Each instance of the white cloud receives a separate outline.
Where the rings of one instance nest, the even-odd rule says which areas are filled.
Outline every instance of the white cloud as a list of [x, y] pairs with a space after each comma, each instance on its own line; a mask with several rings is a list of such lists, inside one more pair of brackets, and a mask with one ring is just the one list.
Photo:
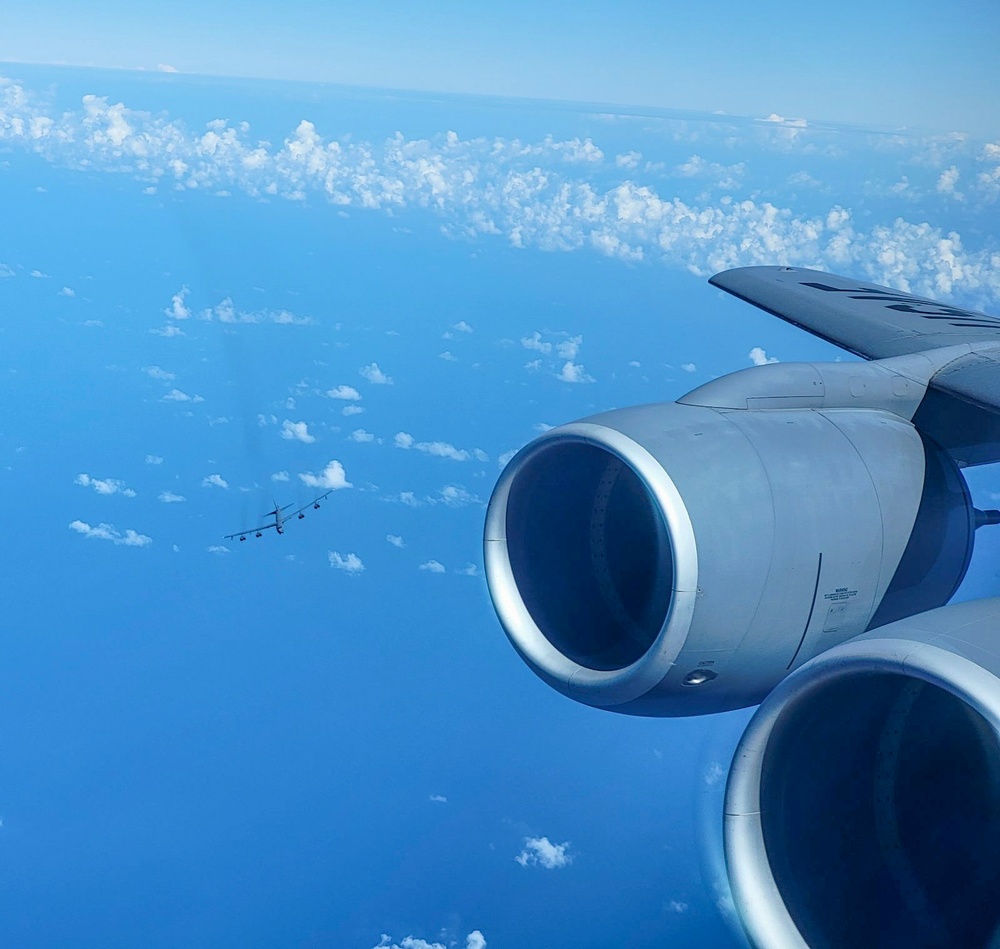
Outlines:
[[448, 506], [453, 507], [463, 507], [472, 504], [483, 504], [480, 498], [463, 487], [458, 485], [447, 485], [439, 492], [441, 501]]
[[203, 479], [201, 483], [203, 487], [208, 487], [213, 486], [225, 489], [229, 487], [228, 483], [218, 474], [211, 474]]
[[163, 381], [171, 381], [175, 379], [175, 374], [165, 370], [158, 366], [149, 366], [151, 367], [146, 367], [144, 371], [152, 378]]
[[346, 385], [340, 385], [330, 389], [326, 393], [327, 397], [334, 399], [350, 401], [358, 401], [362, 399], [362, 395], [353, 387]]
[[232, 299], [227, 297], [216, 305], [202, 310], [198, 317], [205, 321], [216, 321], [226, 324], [261, 324], [268, 323], [282, 325], [307, 325], [313, 322], [309, 317], [299, 317], [287, 310], [269, 310], [245, 311], [237, 309]]
[[550, 354], [552, 350], [552, 346], [551, 342], [543, 341], [540, 333], [536, 331], [529, 337], [521, 337], [521, 344], [523, 348], [546, 354]]
[[145, 457], [145, 463], [151, 465], [159, 465], [163, 463], [164, 459], [160, 456], [151, 454], [147, 454]]
[[497, 459], [499, 468], [503, 469], [517, 453], [517, 449], [512, 449], [502, 453]]
[[171, 65], [162, 63], [158, 63], [156, 67], [157, 71], [164, 73], [174, 74], [178, 73], [178, 69]]
[[720, 762], [711, 762], [707, 768], [703, 776], [705, 784], [709, 786], [714, 786], [725, 777], [725, 770]]
[[69, 524], [70, 528], [86, 537], [111, 541], [114, 545], [137, 547], [147, 546], [152, 543], [152, 538], [138, 533], [132, 529], [127, 529], [123, 534], [115, 529], [113, 525], [101, 523], [96, 526], [92, 526], [80, 520], [75, 520]]
[[346, 417], [348, 417], [364, 413], [365, 409], [363, 407], [351, 404], [346, 406], [342, 409], [342, 414]]
[[452, 325], [452, 329], [456, 331], [469, 334], [473, 333], [473, 329], [465, 320], [461, 320], [457, 323]]
[[955, 188], [960, 177], [960, 171], [954, 164], [941, 173], [936, 183], [936, 190], [940, 193], [950, 195], [961, 200], [964, 196]]
[[630, 151], [626, 153], [617, 155], [615, 159], [616, 167], [624, 169], [633, 169], [637, 167], [642, 157], [641, 153], [637, 151]]
[[386, 385], [390, 385], [394, 384], [393, 379], [384, 373], [375, 361], [359, 369], [359, 374], [369, 382], [373, 384]]
[[183, 287], [171, 297], [171, 306], [164, 310], [164, 315], [171, 319], [178, 320], [185, 320], [189, 318], [191, 314], [185, 302], [189, 292], [187, 285]]
[[[274, 145], [261, 141], [246, 123], [215, 120], [194, 131], [181, 122], [88, 94], [77, 111], [56, 111], [20, 84], [8, 80], [0, 86], [1, 135], [5, 148], [21, 147], [61, 166], [139, 175], [155, 193], [158, 186], [297, 199], [312, 195], [340, 209], [396, 211], [420, 207], [440, 217], [445, 234], [462, 240], [501, 239], [513, 246], [564, 252], [584, 249], [622, 259], [656, 259], [699, 276], [736, 266], [776, 263], [827, 268], [932, 297], [959, 291], [978, 307], [1000, 298], [1000, 272], [992, 245], [977, 236], [988, 231], [988, 220], [969, 221], [978, 246], [966, 250], [960, 234], [926, 221], [911, 222], [892, 205], [861, 229], [848, 218], [831, 224], [827, 212], [806, 212], [755, 197], [746, 199], [667, 196], [622, 176], [639, 158], [630, 154], [614, 162], [618, 176], [599, 186], [590, 170], [596, 165], [614, 176], [599, 147], [588, 139], [526, 141], [485, 137], [465, 140], [452, 133], [414, 140], [398, 134], [380, 143], [324, 137], [313, 123], [304, 121]], [[967, 195], [974, 192], [990, 202], [1000, 199], [1000, 156], [994, 143], [981, 147], [962, 136], [927, 137], [908, 133], [879, 139], [881, 149], [895, 149], [915, 165], [934, 169], [930, 184], [954, 164]], [[805, 120], [771, 114], [749, 131], [750, 138], [805, 155], [817, 153], [816, 135]], [[681, 120], [666, 120], [664, 126], [677, 141], [713, 135], [729, 149], [748, 134], [721, 116], [717, 123], [696, 129]], [[240, 314], [230, 305], [232, 320], [290, 322], [299, 320], [288, 312]], [[157, 335], [181, 335], [173, 321]], [[970, 169], [957, 158], [981, 163]]]
[[51, 276], [39, 270], [35, 269], [30, 272], [30, 276], [34, 278], [41, 279], [47, 279]]
[[387, 534], [386, 537], [387, 542], [398, 548], [403, 548], [405, 545], [404, 540], [400, 535]]
[[356, 554], [352, 552], [342, 555], [336, 551], [328, 551], [328, 559], [331, 567], [352, 574], [357, 574], [361, 572], [365, 569], [362, 561]]
[[689, 362], [687, 363], [683, 363], [680, 368], [685, 372], [689, 373], [693, 373], [697, 371], [697, 366], [693, 363]]
[[345, 470], [340, 462], [336, 460], [331, 460], [320, 474], [316, 475], [311, 472], [301, 473], [297, 476], [306, 486], [324, 490], [336, 490], [353, 487], [351, 483], [346, 480]]
[[755, 347], [748, 353], [748, 357], [755, 367], [779, 362], [777, 358], [768, 356], [764, 349], [760, 347]]
[[15, 270], [5, 263], [0, 262], [0, 279], [12, 278], [16, 276]]
[[170, 390], [167, 394], [162, 397], [161, 401], [170, 402], [170, 401], [199, 403], [204, 401], [203, 397], [199, 395], [191, 396], [178, 389], [175, 388]]
[[76, 296], [76, 292], [72, 288], [64, 286], [58, 291], [58, 295], [67, 297], [72, 298]]
[[283, 470], [273, 473], [270, 477], [273, 482], [285, 482], [289, 481], [289, 473]]
[[438, 354], [440, 359], [453, 362], [457, 361], [457, 357], [456, 357], [449, 351], [445, 351]]
[[449, 443], [441, 441], [425, 442], [416, 442], [413, 436], [405, 432], [400, 432], [395, 435], [394, 440], [395, 447], [406, 450], [413, 449], [437, 457], [445, 458], [457, 461], [466, 461], [472, 458], [481, 461], [488, 461], [488, 456], [480, 449], [467, 450], [457, 448]]
[[575, 359], [578, 354], [583, 341], [582, 335], [578, 335], [558, 343], [556, 347], [557, 354], [559, 358], [569, 360]]
[[287, 419], [283, 421], [281, 434], [282, 439], [291, 440], [296, 440], [303, 443], [310, 444], [316, 442], [316, 437], [309, 433], [306, 421], [293, 422]]
[[168, 490], [163, 490], [158, 496], [158, 500], [165, 503], [177, 503], [185, 501], [185, 497], [174, 493]]
[[231, 552], [229, 548], [223, 545], [211, 545], [206, 548], [207, 552], [219, 555], [225, 555]]
[[446, 572], [445, 566], [435, 559], [432, 559], [419, 565], [418, 569], [432, 573], [442, 574]]
[[447, 797], [439, 794], [431, 794], [429, 797], [429, 801], [437, 803], [447, 803]]
[[686, 902], [675, 900], [671, 900], [666, 903], [665, 908], [670, 912], [681, 914], [685, 913], [688, 910], [689, 906]]
[[474, 577], [479, 576], [479, 570], [476, 564], [470, 562], [464, 567], [456, 569], [455, 573], [461, 575]]
[[349, 440], [358, 443], [372, 443], [375, 439], [374, 434], [362, 429], [355, 429], [348, 437]]
[[[408, 935], [397, 943], [393, 941], [392, 937], [386, 934], [382, 934], [380, 941], [373, 949], [446, 949], [445, 945], [438, 942], [430, 943], [423, 939]], [[486, 949], [487, 942], [481, 931], [475, 930], [466, 936], [464, 949]], [[454, 942], [450, 942], [449, 946], [454, 947]]]
[[571, 361], [567, 361], [563, 366], [560, 372], [556, 374], [556, 378], [563, 382], [570, 383], [590, 383], [595, 381], [594, 378], [587, 374], [582, 364], [576, 364]]
[[107, 496], [117, 494], [130, 498], [136, 497], [136, 492], [119, 479], [108, 478], [104, 479], [91, 478], [87, 473], [81, 473], [74, 480], [75, 484], [86, 487], [92, 487], [96, 493]]
[[534, 838], [528, 836], [524, 841], [524, 846], [521, 852], [513, 859], [522, 866], [539, 865], [547, 869], [553, 869], [566, 866], [572, 863], [572, 855], [567, 852], [571, 843], [552, 844], [547, 837]]
[[167, 338], [182, 336], [186, 334], [177, 326], [173, 324], [171, 324], [159, 329], [153, 328], [148, 331], [152, 334]]

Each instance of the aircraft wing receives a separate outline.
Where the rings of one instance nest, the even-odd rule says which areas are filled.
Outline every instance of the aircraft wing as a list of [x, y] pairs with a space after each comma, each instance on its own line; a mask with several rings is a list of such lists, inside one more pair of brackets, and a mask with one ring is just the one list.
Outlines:
[[230, 540], [241, 537], [244, 537], [276, 527], [275, 523], [271, 523], [226, 535], [225, 535], [224, 539]]
[[759, 266], [733, 269], [712, 276], [710, 283], [794, 325], [867, 359], [877, 359], [972, 343], [978, 352], [969, 352], [943, 368], [930, 382], [933, 388], [993, 412], [1000, 412], [1000, 318], [927, 299], [870, 283], [813, 270], [788, 267]]
[[313, 507], [330, 495], [332, 493], [332, 489], [327, 491], [301, 507], [287, 515], [290, 518], [294, 517], [306, 510]]

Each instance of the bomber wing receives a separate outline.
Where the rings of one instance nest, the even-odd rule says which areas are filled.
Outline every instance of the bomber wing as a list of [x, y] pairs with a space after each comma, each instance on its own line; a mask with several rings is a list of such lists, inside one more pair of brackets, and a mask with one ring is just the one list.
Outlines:
[[259, 534], [268, 529], [275, 528], [276, 524], [272, 522], [267, 524], [226, 535], [225, 535], [224, 539], [231, 540], [235, 538], [245, 539], [246, 536], [253, 534]]

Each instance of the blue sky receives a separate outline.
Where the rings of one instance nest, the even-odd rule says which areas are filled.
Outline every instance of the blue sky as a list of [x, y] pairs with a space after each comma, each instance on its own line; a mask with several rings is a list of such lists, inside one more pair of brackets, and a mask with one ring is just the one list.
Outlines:
[[873, 4], [850, 0], [833, 10], [823, 5], [779, 2], [749, 5], [721, 0], [692, 4], [630, 0], [620, 3], [565, 3], [550, 0], [471, 6], [454, 0], [415, 4], [399, 0], [362, 5], [339, 2], [179, 2], [156, 6], [110, 0], [82, 5], [62, 0], [12, 1], [0, 13], [0, 60], [154, 69], [163, 64], [185, 72], [359, 84], [381, 87], [602, 102], [759, 115], [777, 114], [808, 119], [967, 132], [988, 137], [1000, 127], [1000, 66], [993, 54], [1000, 13], [991, 0], [971, 0], [956, 7], [925, 0]]
[[[999, 136], [841, 128], [776, 102], [738, 118], [646, 109], [575, 107], [156, 73], [155, 66], [293, 77], [310, 59], [291, 40], [335, 50], [341, 32], [323, 11], [291, 35], [259, 13], [179, 5], [137, 33], [165, 46], [108, 48], [108, 62], [148, 66], [147, 73], [3, 64], [0, 85], [0, 202], [15, 225], [0, 230], [0, 367], [9, 408], [0, 421], [0, 486], [10, 502], [1, 544], [10, 590], [0, 688], [0, 915], [5, 945], [391, 947], [735, 945], [718, 865], [718, 810], [727, 762], [748, 713], [673, 721], [631, 719], [577, 706], [538, 683], [506, 643], [488, 601], [479, 550], [485, 502], [506, 457], [546, 427], [619, 405], [673, 399], [716, 376], [763, 361], [838, 359], [838, 350], [707, 286], [705, 277], [724, 267], [764, 262], [818, 266], [998, 313]], [[29, 46], [43, 31], [24, 16], [1, 32], [16, 58], [105, 62], [100, 44], [135, 26], [119, 6], [91, 7], [86, 24], [43, 4], [31, 8], [65, 33], [64, 52]], [[626, 13], [568, 24], [567, 58], [581, 94], [500, 87], [477, 90], [616, 101], [620, 69], [584, 78], [583, 53], [635, 34], [636, 56], [654, 57], [654, 44]], [[226, 544], [221, 535], [252, 525], [273, 499], [306, 503], [320, 484], [335, 488], [329, 503], [280, 537]], [[387, 24], [475, 52], [490, 30], [530, 60], [545, 50], [482, 20], [457, 28], [441, 16]], [[996, 593], [1000, 536], [985, 534], [961, 596]], [[396, 86], [421, 84], [359, 54], [351, 81]], [[976, 502], [996, 507], [1000, 483], [994, 468], [968, 472]], [[829, 117], [900, 124], [855, 112], [868, 101], [843, 85]], [[559, 32], [555, 7], [525, 6], [539, 36]], [[264, 33], [286, 58], [260, 69]], [[354, 20], [355, 35], [376, 37], [376, 21]], [[830, 61], [822, 69], [830, 84], [849, 71]]]

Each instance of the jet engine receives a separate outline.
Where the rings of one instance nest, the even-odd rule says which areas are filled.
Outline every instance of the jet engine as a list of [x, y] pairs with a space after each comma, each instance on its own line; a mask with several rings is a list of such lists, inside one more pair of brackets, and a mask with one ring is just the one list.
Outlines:
[[944, 604], [961, 582], [970, 558], [975, 520], [965, 482], [952, 460], [906, 421], [886, 411], [866, 409], [728, 411], [677, 402], [618, 410], [551, 430], [521, 451], [503, 473], [490, 503], [486, 528], [486, 572], [496, 609], [509, 639], [531, 668], [548, 683], [577, 701], [635, 715], [694, 715], [757, 704], [798, 664], [877, 623]]
[[1000, 319], [815, 271], [762, 267], [720, 273], [713, 284], [873, 361], [766, 365], [717, 379], [677, 401], [610, 411], [548, 431], [514, 456], [497, 483], [487, 511], [483, 552], [490, 595], [506, 635], [529, 667], [548, 684], [576, 701], [629, 715], [686, 716], [760, 704], [738, 747], [727, 785], [723, 823], [728, 875], [743, 928], [757, 949], [1000, 948], [1000, 598], [946, 606], [967, 573], [977, 527], [1000, 522], [1000, 512], [975, 510], [960, 468], [1000, 460]]

